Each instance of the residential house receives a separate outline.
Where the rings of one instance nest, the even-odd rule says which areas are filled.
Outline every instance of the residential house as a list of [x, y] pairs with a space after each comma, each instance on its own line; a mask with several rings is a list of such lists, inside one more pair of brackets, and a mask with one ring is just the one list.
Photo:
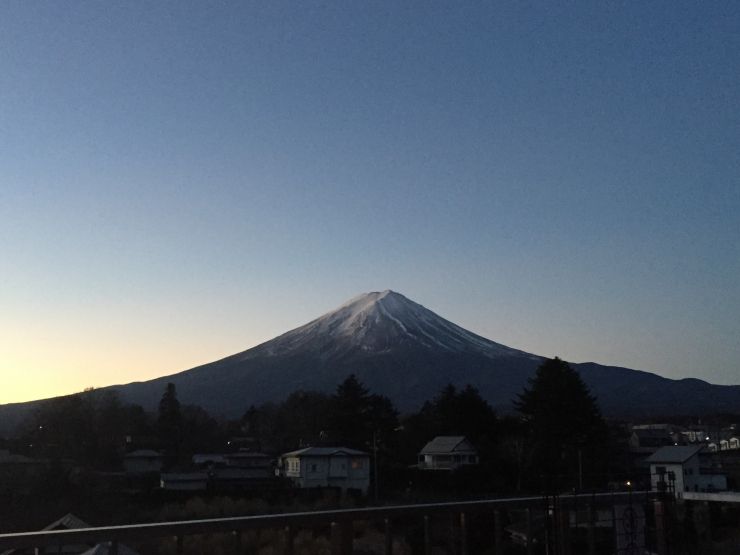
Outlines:
[[160, 488], [169, 490], [194, 491], [211, 489], [218, 490], [227, 490], [257, 488], [262, 487], [275, 478], [271, 459], [267, 454], [241, 450], [235, 453], [217, 454], [194, 454], [192, 461], [194, 469], [189, 471], [166, 473], [160, 474]]
[[237, 468], [251, 471], [253, 477], [266, 478], [275, 474], [272, 470], [272, 462], [270, 456], [263, 453], [241, 450], [235, 453], [229, 453], [225, 455], [226, 463], [228, 467]]
[[707, 445], [708, 450], [713, 452], [724, 451], [731, 451], [740, 449], [740, 439], [736, 436], [733, 436], [713, 441], [710, 441]]
[[666, 424], [644, 424], [632, 426], [628, 438], [628, 450], [625, 456], [636, 473], [637, 483], [649, 484], [650, 476], [650, 470], [645, 458], [665, 446], [673, 446], [678, 443], [683, 443], [685, 439], [680, 432], [676, 433], [673, 427]]
[[719, 445], [719, 450], [723, 451], [740, 449], [740, 438], [736, 437], [737, 436], [733, 436], [726, 439], [720, 440]]
[[479, 463], [478, 453], [474, 446], [463, 436], [438, 436], [426, 444], [418, 454], [418, 468], [426, 470], [453, 470], [468, 465], [475, 465]]
[[195, 454], [192, 459], [193, 465], [199, 468], [204, 469], [216, 470], [224, 468], [240, 469], [245, 471], [245, 475], [249, 475], [255, 478], [268, 478], [274, 476], [271, 457], [263, 453], [241, 450], [237, 452], [222, 454]]
[[651, 485], [652, 489], [659, 491], [672, 491], [679, 499], [685, 491], [723, 491], [727, 489], [727, 480], [725, 475], [712, 465], [709, 458], [703, 455], [703, 445], [695, 446], [669, 446], [663, 447], [647, 458], [646, 462], [650, 465]]
[[368, 454], [358, 450], [342, 447], [309, 447], [283, 454], [280, 458], [280, 474], [288, 478], [299, 488], [336, 487], [344, 491], [349, 490], [360, 490], [364, 495], [368, 491], [370, 479], [370, 458]]
[[680, 432], [686, 443], [701, 443], [709, 440], [708, 434], [707, 427], [702, 425], [691, 425], [684, 430]]
[[630, 449], [634, 451], [652, 452], [664, 446], [669, 446], [677, 443], [666, 428], [649, 428], [633, 427], [632, 432], [628, 441]]
[[124, 469], [127, 474], [155, 474], [160, 472], [163, 466], [164, 456], [160, 453], [156, 451], [147, 449], [141, 449], [126, 454], [123, 459], [123, 463]]

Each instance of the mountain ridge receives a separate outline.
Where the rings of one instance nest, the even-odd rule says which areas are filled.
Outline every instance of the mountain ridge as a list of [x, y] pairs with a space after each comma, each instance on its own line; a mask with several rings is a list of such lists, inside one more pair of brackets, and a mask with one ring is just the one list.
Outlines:
[[[123, 400], [140, 404], [149, 409], [155, 409], [167, 382], [175, 383], [181, 402], [200, 405], [211, 413], [229, 417], [239, 416], [252, 404], [281, 400], [295, 390], [331, 391], [352, 372], [373, 391], [386, 395], [403, 411], [415, 410], [425, 401], [432, 398], [448, 383], [461, 387], [472, 383], [498, 410], [509, 410], [513, 401], [544, 358], [500, 344], [462, 328], [397, 292], [386, 290], [362, 294], [309, 322], [249, 349], [197, 367], [151, 380], [100, 388], [118, 391]], [[646, 416], [660, 414], [696, 414], [733, 410], [740, 405], [740, 386], [714, 385], [696, 378], [673, 380], [646, 371], [588, 363], [572, 363], [596, 397], [604, 413], [611, 416]], [[0, 406], [0, 423], [13, 414], [29, 410], [35, 402]]]

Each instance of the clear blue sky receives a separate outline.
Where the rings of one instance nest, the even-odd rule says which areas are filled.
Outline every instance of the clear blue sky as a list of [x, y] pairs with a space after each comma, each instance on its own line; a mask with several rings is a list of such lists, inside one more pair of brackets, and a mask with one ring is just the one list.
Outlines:
[[485, 337], [538, 354], [635, 367], [671, 377], [695, 376], [719, 383], [740, 383], [740, 4], [736, 2], [492, 2], [488, 3], [388, 2], [23, 2], [0, 3], [0, 402], [33, 398], [172, 373], [249, 347], [309, 320], [361, 292], [392, 288]]

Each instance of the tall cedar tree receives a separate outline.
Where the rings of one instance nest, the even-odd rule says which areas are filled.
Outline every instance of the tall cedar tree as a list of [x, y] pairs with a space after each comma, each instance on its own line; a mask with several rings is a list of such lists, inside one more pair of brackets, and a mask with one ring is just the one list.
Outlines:
[[329, 422], [335, 439], [355, 448], [366, 449], [371, 444], [373, 436], [388, 437], [398, 425], [398, 414], [391, 401], [382, 395], [370, 394], [369, 390], [352, 374], [339, 385], [336, 392], [331, 398]]
[[270, 436], [264, 436], [277, 443], [281, 450], [290, 450], [319, 443], [328, 427], [328, 418], [330, 402], [330, 397], [324, 393], [308, 391], [299, 391], [291, 394], [281, 403], [277, 407], [276, 413], [271, 423], [267, 418], [263, 418], [261, 423], [257, 420], [254, 424], [269, 428], [270, 424], [275, 428]]
[[548, 489], [554, 489], [577, 486], [585, 472], [585, 483], [591, 485], [598, 480], [597, 472], [607, 437], [608, 431], [595, 398], [590, 392], [578, 373], [566, 362], [556, 357], [543, 363], [515, 402], [516, 409], [522, 414], [527, 425], [533, 453], [533, 472], [542, 478], [542, 486]]
[[181, 406], [177, 397], [176, 386], [172, 383], [168, 383], [159, 403], [158, 412], [158, 419], [157, 423], [160, 440], [171, 463], [175, 461], [179, 456], [182, 442], [182, 433], [183, 429], [182, 422]]

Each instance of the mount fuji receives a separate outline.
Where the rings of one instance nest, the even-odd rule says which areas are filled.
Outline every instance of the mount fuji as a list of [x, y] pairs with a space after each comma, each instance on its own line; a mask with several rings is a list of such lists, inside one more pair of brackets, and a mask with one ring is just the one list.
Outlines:
[[398, 293], [389, 290], [359, 295], [332, 311], [304, 325], [248, 350], [193, 369], [149, 381], [116, 386], [123, 399], [155, 408], [167, 382], [175, 383], [181, 402], [200, 404], [211, 413], [232, 416], [243, 413], [251, 404], [281, 400], [293, 391], [302, 390], [334, 391], [338, 384], [353, 372], [371, 391], [388, 395], [401, 410], [415, 409], [450, 382], [460, 386], [471, 383], [495, 403], [508, 403], [540, 362], [541, 358], [491, 341], [459, 327]]
[[[389, 396], [401, 411], [415, 410], [425, 401], [432, 398], [448, 383], [461, 387], [472, 383], [495, 408], [506, 411], [542, 361], [542, 357], [505, 346], [468, 331], [398, 293], [389, 290], [360, 295], [321, 317], [253, 348], [217, 361], [175, 374], [148, 381], [112, 386], [124, 400], [141, 404], [148, 409], [155, 409], [167, 382], [175, 383], [181, 402], [198, 404], [213, 414], [234, 417], [241, 415], [250, 405], [281, 400], [296, 390], [334, 391], [337, 385], [353, 372], [371, 391]], [[604, 413], [613, 416], [635, 416], [729, 412], [740, 408], [740, 386], [718, 386], [696, 379], [671, 380], [648, 372], [589, 363], [573, 364], [596, 397]], [[29, 406], [25, 404], [0, 406], [0, 419]]]

